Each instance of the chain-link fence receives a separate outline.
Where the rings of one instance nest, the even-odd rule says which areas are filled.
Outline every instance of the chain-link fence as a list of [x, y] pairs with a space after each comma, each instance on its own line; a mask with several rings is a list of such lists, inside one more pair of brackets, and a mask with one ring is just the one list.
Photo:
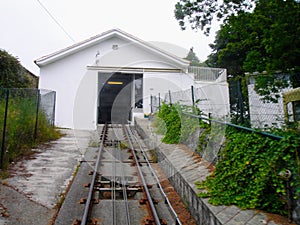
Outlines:
[[236, 124], [242, 124], [248, 127], [264, 129], [265, 128], [275, 127], [280, 128], [287, 125], [285, 119], [293, 114], [294, 109], [290, 108], [285, 112], [284, 107], [285, 104], [283, 100], [283, 95], [300, 86], [300, 77], [298, 73], [290, 74], [277, 73], [279, 74], [268, 75], [262, 74], [253, 74], [249, 75], [243, 79], [229, 81], [230, 95], [230, 109], [232, 122]]
[[12, 158], [17, 155], [16, 151], [23, 151], [20, 149], [13, 149], [22, 144], [27, 145], [34, 143], [37, 137], [39, 127], [44, 125], [43, 121], [47, 121], [50, 125], [54, 126], [55, 95], [55, 91], [32, 89], [2, 89], [0, 91], [1, 100], [0, 98], [0, 145], [1, 143], [0, 167], [2, 168], [7, 159]]
[[285, 121], [286, 117], [291, 117], [291, 115], [299, 110], [289, 107], [286, 113], [284, 111], [283, 95], [300, 86], [300, 76], [284, 74], [277, 74], [273, 75], [253, 75], [240, 79], [231, 80], [227, 82], [218, 82], [206, 83], [192, 87], [190, 89], [174, 92], [169, 91], [163, 94], [162, 93], [157, 96], [151, 96], [151, 108], [153, 113], [159, 110], [162, 102], [169, 103], [177, 103], [181, 105], [196, 106], [199, 108], [203, 115], [208, 117], [210, 115], [215, 118], [230, 118], [230, 122], [234, 124], [239, 124], [247, 127], [264, 129], [265, 128], [275, 127], [280, 128], [285, 125]]
[[54, 126], [55, 120], [55, 114], [56, 96], [56, 92], [49, 90], [41, 89], [39, 95], [40, 93], [40, 110], [42, 110], [46, 117], [50, 125]]
[[157, 96], [151, 96], [151, 100], [152, 112], [155, 113], [160, 109], [162, 102], [169, 104], [177, 103], [181, 105], [192, 106], [196, 106], [201, 112], [201, 114], [208, 117], [209, 115], [220, 118], [226, 117], [230, 114], [229, 109], [229, 101], [228, 94], [229, 96], [228, 88], [227, 84], [221, 83], [217, 84], [206, 84], [199, 87], [193, 87], [192, 85], [190, 89], [174, 92], [170, 91], [162, 95], [164, 96], [162, 98], [160, 94]]
[[[182, 106], [177, 109], [180, 113], [181, 132], [180, 143], [187, 145], [190, 149], [194, 151], [207, 161], [213, 163], [215, 163], [218, 159], [218, 153], [223, 146], [225, 129], [226, 125], [209, 121], [212, 118], [216, 118], [220, 121], [228, 121], [229, 109], [228, 87], [226, 83], [222, 82], [214, 83], [211, 82], [202, 84], [197, 87], [191, 86], [191, 88], [186, 90], [174, 92], [169, 91], [161, 96], [160, 94], [157, 96], [151, 96], [151, 106], [153, 113], [157, 112], [161, 109], [162, 103], [178, 105]], [[207, 133], [205, 124], [200, 125], [199, 124], [199, 118], [191, 117], [185, 113], [197, 114], [197, 115], [207, 119], [206, 124], [213, 123], [210, 129], [210, 133]], [[202, 143], [199, 141], [199, 137], [203, 137]], [[199, 110], [194, 111], [195, 107]]]

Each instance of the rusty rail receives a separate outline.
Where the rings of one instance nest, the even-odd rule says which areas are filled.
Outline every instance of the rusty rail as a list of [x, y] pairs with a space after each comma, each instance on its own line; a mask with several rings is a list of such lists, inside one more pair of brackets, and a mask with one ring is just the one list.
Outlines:
[[100, 162], [100, 160], [104, 144], [105, 137], [107, 130], [107, 125], [105, 124], [103, 128], [101, 133], [101, 137], [100, 141], [99, 150], [95, 166], [93, 170], [93, 175], [92, 180], [90, 186], [89, 192], [85, 207], [84, 213], [81, 221], [81, 225], [86, 225], [88, 221], [90, 213], [91, 205], [92, 205], [92, 201], [94, 190], [94, 188], [97, 176], [97, 172]]

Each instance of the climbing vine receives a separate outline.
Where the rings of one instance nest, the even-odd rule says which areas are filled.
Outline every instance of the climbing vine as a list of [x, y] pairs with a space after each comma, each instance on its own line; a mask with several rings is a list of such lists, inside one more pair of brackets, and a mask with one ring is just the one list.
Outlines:
[[164, 134], [163, 142], [170, 144], [174, 144], [183, 142], [191, 137], [196, 131], [199, 127], [203, 129], [208, 127], [208, 124], [197, 118], [192, 118], [188, 116], [183, 116], [183, 112], [196, 114], [200, 116], [201, 112], [198, 108], [191, 106], [187, 106], [176, 104], [169, 104], [163, 103], [157, 115], [157, 118], [155, 122], [157, 129], [159, 133]]
[[234, 204], [243, 209], [262, 209], [266, 211], [283, 215], [290, 214], [291, 207], [293, 200], [299, 196], [299, 147], [300, 139], [295, 131], [276, 131], [285, 137], [280, 141], [265, 137], [259, 134], [251, 133], [233, 128], [227, 128], [227, 142], [225, 147], [220, 156], [222, 160], [217, 164], [214, 173], [208, 177], [206, 181], [198, 186], [200, 188], [205, 188], [207, 192], [198, 194], [201, 197], [210, 197], [209, 202], [215, 205], [229, 205]]
[[181, 134], [181, 127], [180, 116], [178, 110], [176, 109], [176, 105], [163, 103], [160, 110], [158, 114], [158, 116], [165, 124], [165, 135], [162, 141], [166, 143], [171, 144], [179, 143]]

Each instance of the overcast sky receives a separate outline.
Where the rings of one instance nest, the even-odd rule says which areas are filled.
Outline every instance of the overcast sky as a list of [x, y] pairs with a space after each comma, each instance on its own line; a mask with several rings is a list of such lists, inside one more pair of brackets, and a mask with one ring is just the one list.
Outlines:
[[[103, 0], [0, 0], [0, 48], [19, 58], [23, 66], [35, 74], [39, 75], [39, 68], [34, 64], [34, 60], [61, 49], [88, 38], [114, 28], [118, 28], [145, 41], [165, 42], [179, 46], [188, 50], [190, 47], [194, 47], [195, 52], [202, 62], [212, 52], [208, 45], [214, 41], [215, 33], [215, 29], [208, 38], [200, 31], [188, 30], [182, 31], [179, 26], [177, 21], [174, 16], [174, 6], [177, 0], [115, 0], [111, 1]], [[46, 12], [48, 10], [55, 20]], [[63, 31], [59, 25], [63, 26]], [[47, 9], [45, 10], [42, 5]]]

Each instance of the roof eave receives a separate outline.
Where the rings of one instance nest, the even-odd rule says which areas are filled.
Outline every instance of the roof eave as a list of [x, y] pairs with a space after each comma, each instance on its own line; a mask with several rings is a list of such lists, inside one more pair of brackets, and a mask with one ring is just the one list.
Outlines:
[[97, 42], [102, 41], [108, 38], [113, 36], [118, 35], [135, 43], [149, 50], [161, 55], [170, 60], [175, 62], [181, 67], [186, 68], [188, 67], [190, 62], [186, 60], [165, 51], [136, 37], [133, 36], [118, 29], [113, 29], [90, 38], [76, 44], [70, 46], [61, 50], [48, 55], [42, 57], [34, 61], [34, 63], [40, 67], [47, 65], [51, 63], [67, 56], [71, 54], [73, 54], [81, 50], [82, 49], [89, 47], [96, 44]]

